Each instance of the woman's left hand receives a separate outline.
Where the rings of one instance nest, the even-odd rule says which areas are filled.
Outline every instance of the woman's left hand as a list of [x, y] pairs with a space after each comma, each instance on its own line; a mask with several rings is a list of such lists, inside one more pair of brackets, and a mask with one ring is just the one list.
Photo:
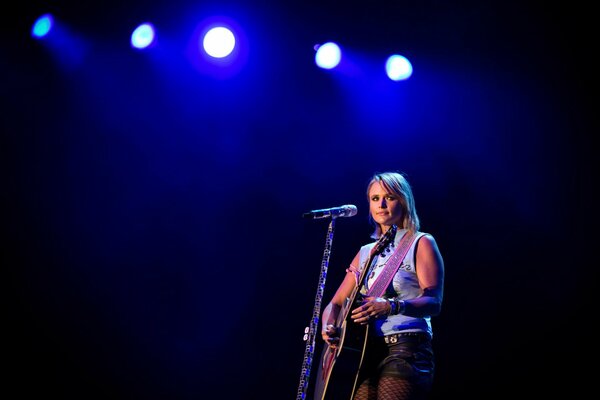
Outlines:
[[386, 317], [389, 313], [391, 306], [388, 300], [380, 297], [365, 297], [361, 306], [354, 309], [351, 313], [351, 317], [354, 321], [356, 323], [363, 325], [368, 324], [372, 320], [379, 318]]

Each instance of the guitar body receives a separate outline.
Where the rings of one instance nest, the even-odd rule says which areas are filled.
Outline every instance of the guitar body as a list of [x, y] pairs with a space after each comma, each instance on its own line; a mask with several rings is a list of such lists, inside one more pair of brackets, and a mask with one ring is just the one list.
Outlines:
[[[355, 323], [348, 317], [340, 324], [338, 324], [340, 332], [340, 341], [337, 348], [334, 349], [327, 345], [323, 347], [321, 358], [315, 382], [315, 391], [314, 400], [350, 400], [354, 395], [356, 388], [359, 372], [367, 342], [368, 330], [368, 325], [360, 325]], [[346, 304], [347, 311], [341, 310], [340, 315], [349, 315], [349, 310], [350, 304]]]
[[[324, 344], [315, 382], [314, 400], [351, 400], [357, 388], [358, 376], [365, 352], [367, 342], [369, 325], [356, 324], [351, 318], [351, 310], [357, 307], [357, 296], [360, 288], [356, 286], [351, 295], [346, 300], [341, 308], [335, 326], [339, 329], [340, 339], [337, 348], [333, 349], [326, 344]], [[375, 256], [381, 252], [394, 238], [396, 234], [397, 228], [394, 224], [375, 244], [357, 282], [363, 282], [364, 277]]]

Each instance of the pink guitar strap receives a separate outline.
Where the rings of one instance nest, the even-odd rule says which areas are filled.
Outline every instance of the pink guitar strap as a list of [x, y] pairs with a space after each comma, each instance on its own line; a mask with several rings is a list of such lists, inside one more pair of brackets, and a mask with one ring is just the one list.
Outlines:
[[383, 295], [403, 261], [407, 253], [417, 236], [416, 234], [410, 234], [408, 231], [401, 240], [397, 249], [390, 257], [384, 268], [368, 291], [367, 296], [381, 297]]

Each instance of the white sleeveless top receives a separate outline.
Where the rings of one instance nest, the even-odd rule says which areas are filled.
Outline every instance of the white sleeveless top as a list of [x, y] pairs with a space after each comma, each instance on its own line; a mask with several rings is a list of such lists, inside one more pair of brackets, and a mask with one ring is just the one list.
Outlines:
[[[422, 292], [418, 282], [415, 266], [416, 252], [416, 244], [421, 237], [429, 234], [422, 232], [417, 232], [416, 238], [408, 250], [404, 259], [383, 297], [388, 298], [396, 297], [402, 300], [409, 300], [420, 296]], [[429, 316], [418, 318], [398, 314], [389, 316], [384, 319], [376, 319], [372, 325], [375, 336], [380, 336], [402, 332], [427, 332], [432, 337], [431, 319]], [[378, 277], [395, 249], [397, 249], [401, 239], [406, 233], [407, 229], [398, 229], [393, 246], [389, 246], [383, 253], [375, 257], [372, 264], [374, 266], [365, 278], [366, 282], [361, 289], [361, 294], [365, 294], [368, 289]], [[361, 271], [365, 266], [371, 250], [374, 246], [375, 242], [360, 247], [359, 266]]]

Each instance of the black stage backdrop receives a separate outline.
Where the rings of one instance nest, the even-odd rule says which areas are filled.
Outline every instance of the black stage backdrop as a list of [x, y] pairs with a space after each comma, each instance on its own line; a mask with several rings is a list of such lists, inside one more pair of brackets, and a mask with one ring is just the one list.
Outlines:
[[[546, 2], [268, 1], [241, 2], [140, 1], [91, 3], [66, 1], [25, 2], [3, 16], [1, 137], [5, 385], [19, 399], [39, 393], [65, 399], [180, 399], [235, 398], [287, 399], [296, 398], [305, 348], [303, 333], [312, 316], [329, 220], [302, 220], [302, 212], [353, 203], [359, 210], [355, 217], [337, 219], [323, 303], [328, 300], [358, 247], [369, 240], [365, 186], [372, 173], [391, 169], [405, 172], [412, 183], [423, 230], [435, 235], [444, 256], [447, 276], [443, 314], [433, 319], [437, 365], [434, 399], [538, 398], [583, 392], [591, 374], [585, 361], [591, 354], [591, 307], [596, 265], [590, 255], [594, 214], [593, 138], [598, 132], [591, 105], [594, 97], [590, 11], [573, 3], [552, 5]], [[213, 14], [229, 15], [244, 27], [248, 49], [246, 65], [234, 76], [218, 80], [193, 67], [183, 55], [194, 21]], [[66, 53], [28, 37], [32, 21], [48, 10], [59, 17], [81, 52]], [[313, 65], [314, 45], [330, 40], [340, 43], [352, 66], [349, 72], [320, 70]], [[159, 46], [147, 52], [132, 51], [127, 40], [133, 25], [151, 19], [159, 29]], [[382, 60], [395, 51], [410, 58], [415, 74], [405, 82], [383, 80]]]

